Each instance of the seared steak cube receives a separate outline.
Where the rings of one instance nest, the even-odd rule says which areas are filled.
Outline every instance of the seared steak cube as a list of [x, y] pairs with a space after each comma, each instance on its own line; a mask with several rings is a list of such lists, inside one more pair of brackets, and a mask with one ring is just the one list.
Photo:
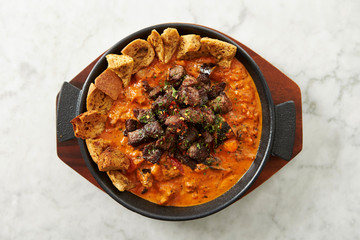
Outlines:
[[147, 140], [146, 134], [144, 129], [140, 129], [130, 132], [128, 132], [128, 144], [134, 147], [138, 146], [146, 142]]
[[127, 119], [125, 123], [125, 127], [127, 132], [131, 132], [134, 131], [139, 128], [140, 124], [137, 120], [133, 119]]
[[197, 79], [189, 75], [186, 75], [184, 78], [184, 79], [181, 86], [184, 87], [193, 87], [198, 85], [199, 83]]
[[201, 108], [202, 114], [204, 118], [204, 123], [207, 125], [212, 125], [214, 123], [215, 119], [215, 115], [211, 109], [205, 106], [206, 107]]
[[169, 78], [168, 82], [175, 87], [179, 87], [181, 84], [183, 76], [186, 74], [185, 70], [182, 66], [178, 65], [177, 65], [173, 67], [169, 70]]
[[154, 138], [158, 138], [164, 134], [164, 132], [161, 126], [158, 121], [154, 121], [145, 125], [144, 128], [145, 133], [146, 137]]
[[209, 100], [208, 97], [208, 91], [204, 88], [200, 88], [199, 91], [200, 102], [199, 105], [202, 106], [207, 104]]
[[162, 150], [159, 150], [161, 149], [155, 147], [155, 143], [151, 143], [147, 145], [146, 145], [143, 150], [143, 158], [147, 161], [154, 164], [158, 162], [159, 161], [162, 154]]
[[199, 142], [194, 142], [190, 147], [187, 152], [187, 154], [190, 158], [194, 159], [198, 162], [200, 163], [206, 160], [206, 159], [209, 155], [209, 150], [203, 143]]
[[186, 152], [192, 143], [199, 137], [199, 133], [197, 129], [194, 127], [189, 127], [187, 131], [181, 136], [180, 137], [178, 143], [178, 148], [182, 151]]
[[153, 88], [149, 93], [149, 98], [153, 100], [157, 99], [163, 92], [163, 89], [159, 86], [157, 86]]
[[155, 116], [152, 110], [153, 109], [134, 109], [133, 111], [134, 115], [141, 123], [145, 124], [156, 120]]
[[179, 153], [181, 152], [176, 152], [174, 155], [174, 157], [178, 160], [183, 164], [189, 166], [193, 171], [196, 167], [196, 163], [186, 155]]
[[201, 124], [203, 121], [203, 117], [202, 113], [199, 108], [195, 109], [191, 107], [187, 107], [189, 108], [181, 109], [180, 112], [181, 116], [188, 122], [194, 123], [197, 124]]
[[176, 135], [172, 133], [167, 129], [165, 132], [165, 135], [161, 137], [161, 138], [156, 141], [156, 147], [161, 149], [163, 150], [167, 150], [171, 151], [173, 150], [176, 144], [177, 137]]
[[208, 96], [210, 100], [214, 99], [218, 96], [224, 91], [226, 87], [226, 83], [222, 82], [218, 84], [212, 86], [208, 94]]
[[174, 133], [180, 135], [184, 133], [187, 129], [187, 126], [183, 119], [178, 115], [174, 115], [172, 116], [168, 116], [170, 117], [166, 118], [165, 125], [166, 125], [168, 130], [172, 133]]
[[230, 100], [227, 95], [223, 92], [220, 95], [210, 102], [210, 106], [215, 113], [219, 113], [223, 114], [228, 112], [232, 110], [232, 104]]
[[194, 106], [199, 105], [200, 101], [200, 97], [199, 92], [196, 88], [192, 87], [181, 87], [178, 94], [179, 94], [178, 99], [180, 102], [186, 105]]

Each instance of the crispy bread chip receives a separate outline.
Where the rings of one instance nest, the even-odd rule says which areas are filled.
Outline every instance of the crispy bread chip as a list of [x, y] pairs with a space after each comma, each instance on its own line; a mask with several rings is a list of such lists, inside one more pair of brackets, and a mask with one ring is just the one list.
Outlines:
[[98, 159], [98, 167], [100, 171], [121, 170], [127, 170], [130, 165], [130, 160], [118, 149], [110, 146], [105, 149], [100, 155]]
[[112, 70], [114, 72], [120, 77], [123, 82], [123, 86], [127, 87], [131, 79], [131, 75], [134, 67], [134, 60], [130, 57], [126, 55], [108, 54], [106, 57], [108, 64], [108, 68]]
[[87, 104], [86, 102], [87, 110], [89, 111], [94, 110], [98, 111], [102, 111], [106, 112], [111, 108], [113, 100], [107, 95], [103, 92], [96, 88], [94, 84], [92, 83], [91, 82], [89, 89], [87, 97]]
[[180, 39], [180, 37], [178, 31], [174, 28], [166, 28], [161, 35], [162, 41], [163, 39], [164, 49], [164, 54], [165, 54], [164, 58], [164, 62], [167, 63], [168, 63], [177, 49]]
[[105, 124], [107, 117], [106, 115], [101, 112], [95, 111], [89, 111], [81, 114], [70, 121], [72, 124], [74, 129], [74, 133], [76, 137], [84, 139], [93, 138], [97, 137], [98, 136], [103, 132], [105, 128]]
[[198, 35], [192, 34], [188, 34], [190, 35], [182, 35], [180, 38], [180, 40], [177, 55], [177, 59], [185, 59], [187, 58], [187, 54], [199, 51], [201, 46], [200, 39], [201, 41], [201, 37]]
[[106, 148], [110, 146], [111, 142], [112, 141], [101, 139], [86, 139], [86, 144], [90, 154], [94, 162], [97, 163], [100, 155]]
[[154, 29], [148, 37], [147, 40], [153, 47], [158, 58], [161, 62], [164, 62], [164, 46], [163, 41], [159, 33]]
[[132, 57], [134, 61], [134, 65], [132, 73], [134, 73], [138, 72], [141, 68], [146, 67], [152, 62], [155, 56], [155, 52], [150, 43], [142, 39], [136, 39], [127, 45], [121, 52], [125, 55]]
[[229, 68], [231, 64], [231, 62], [234, 57], [236, 53], [237, 48], [233, 45], [219, 40], [205, 37], [201, 39], [201, 44], [205, 46], [207, 48], [211, 55], [215, 57], [219, 66]]
[[122, 82], [118, 75], [111, 70], [110, 69], [106, 69], [105, 71], [98, 76], [95, 80], [95, 85], [96, 87], [114, 100], [116, 100], [121, 92], [122, 92], [123, 87], [122, 86]]
[[130, 189], [136, 186], [123, 174], [119, 171], [107, 171], [107, 174], [115, 187], [120, 191], [122, 192]]

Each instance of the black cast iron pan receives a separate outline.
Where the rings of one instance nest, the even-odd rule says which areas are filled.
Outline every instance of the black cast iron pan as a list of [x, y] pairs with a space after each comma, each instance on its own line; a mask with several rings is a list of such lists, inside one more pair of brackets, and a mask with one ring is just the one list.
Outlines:
[[57, 136], [59, 141], [66, 141], [74, 138], [73, 128], [69, 120], [86, 111], [86, 99], [89, 86], [95, 79], [99, 75], [107, 68], [107, 62], [105, 56], [110, 53], [120, 54], [121, 50], [129, 43], [137, 38], [146, 39], [154, 28], [161, 33], [165, 28], [172, 27], [178, 30], [180, 35], [189, 34], [196, 34], [225, 41], [237, 46], [236, 58], [244, 65], [254, 80], [260, 99], [262, 106], [262, 132], [260, 144], [256, 158], [250, 168], [238, 182], [228, 191], [221, 196], [207, 203], [195, 206], [187, 207], [177, 207], [161, 206], [147, 201], [129, 192], [119, 192], [113, 185], [106, 173], [99, 171], [97, 166], [92, 160], [84, 140], [78, 138], [78, 141], [84, 161], [92, 174], [101, 187], [115, 200], [127, 208], [145, 216], [157, 219], [175, 221], [197, 219], [217, 212], [228, 206], [241, 198], [258, 177], [270, 155], [275, 155], [289, 161], [291, 159], [295, 136], [295, 107], [294, 102], [290, 101], [274, 106], [271, 95], [265, 79], [259, 68], [254, 61], [243, 49], [230, 39], [218, 32], [198, 25], [178, 23], [151, 26], [136, 32], [121, 40], [112, 47], [101, 57], [92, 70], [82, 88], [83, 89], [79, 89], [69, 83], [65, 82], [62, 87], [59, 95], [57, 113]]

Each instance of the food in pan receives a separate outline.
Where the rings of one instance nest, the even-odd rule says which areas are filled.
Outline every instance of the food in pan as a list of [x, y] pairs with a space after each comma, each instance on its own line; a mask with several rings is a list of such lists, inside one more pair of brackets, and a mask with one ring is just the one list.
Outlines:
[[85, 139], [90, 154], [100, 171], [104, 171], [119, 191], [129, 191], [142, 198], [160, 205], [175, 206], [193, 206], [213, 200], [229, 190], [244, 174], [255, 159], [260, 140], [262, 127], [261, 105], [257, 91], [250, 75], [242, 64], [235, 58], [236, 47], [229, 43], [193, 34], [181, 35], [173, 28], [167, 28], [160, 34], [154, 29], [146, 40], [137, 39], [128, 44], [119, 54], [108, 54], [106, 58], [108, 62], [108, 68], [96, 78], [94, 84], [90, 85], [87, 97], [87, 110], [72, 120], [75, 136]]

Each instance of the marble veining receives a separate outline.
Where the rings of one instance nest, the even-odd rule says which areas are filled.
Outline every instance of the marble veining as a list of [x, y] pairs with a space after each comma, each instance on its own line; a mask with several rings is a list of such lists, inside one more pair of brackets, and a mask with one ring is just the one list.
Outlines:
[[[0, 104], [2, 111], [0, 119], [0, 155], [2, 166], [0, 170], [0, 202], [2, 207], [0, 213], [0, 239], [252, 239], [360, 239], [360, 160], [358, 151], [360, 146], [360, 114], [357, 109], [360, 102], [360, 2], [351, 0], [289, 1], [280, 0], [270, 1], [181, 1], [71, 1], [45, 2], [37, 0], [13, 0], [0, 3], [0, 71], [1, 75]], [[95, 58], [117, 41], [138, 29], [165, 22], [192, 22], [220, 30], [242, 42], [273, 64], [296, 82], [301, 87], [303, 104], [303, 125], [304, 143], [302, 152], [285, 167], [268, 181], [240, 201], [218, 213], [206, 218], [188, 222], [166, 222], [149, 219], [129, 211], [90, 184], [57, 158], [55, 136], [55, 97], [64, 81], [69, 81]]]

